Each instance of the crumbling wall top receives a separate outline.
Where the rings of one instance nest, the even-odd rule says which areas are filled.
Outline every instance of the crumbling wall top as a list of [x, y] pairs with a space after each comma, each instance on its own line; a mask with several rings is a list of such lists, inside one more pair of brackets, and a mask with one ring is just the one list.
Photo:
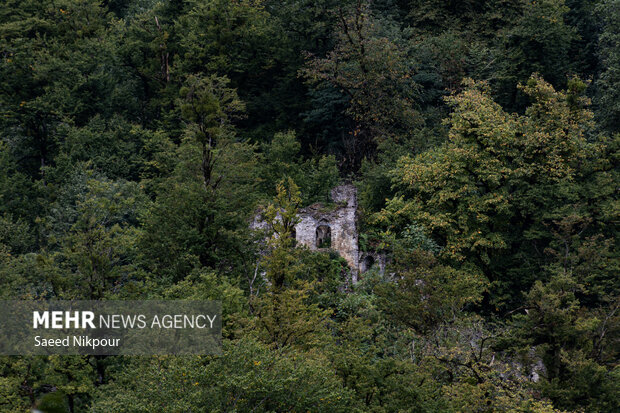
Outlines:
[[351, 208], [357, 208], [357, 199], [356, 195], [357, 191], [355, 186], [351, 184], [345, 184], [338, 186], [334, 187], [331, 191], [331, 198], [333, 202], [346, 204], [346, 207]]

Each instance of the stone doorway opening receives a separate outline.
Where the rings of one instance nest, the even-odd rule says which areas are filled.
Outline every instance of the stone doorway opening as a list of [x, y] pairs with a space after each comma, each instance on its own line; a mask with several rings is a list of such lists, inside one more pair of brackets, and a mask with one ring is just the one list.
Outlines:
[[373, 256], [367, 255], [363, 260], [362, 265], [361, 272], [365, 272], [371, 269], [374, 264], [375, 264], [375, 260]]
[[316, 248], [331, 248], [331, 230], [330, 226], [325, 224], [320, 224], [316, 229]]

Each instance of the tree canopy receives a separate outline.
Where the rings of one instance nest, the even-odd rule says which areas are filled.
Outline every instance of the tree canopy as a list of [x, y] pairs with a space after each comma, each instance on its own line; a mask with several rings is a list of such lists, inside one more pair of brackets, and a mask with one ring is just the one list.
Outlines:
[[[223, 302], [223, 350], [221, 356], [72, 356], [0, 357], [0, 411], [87, 412], [219, 411], [404, 412], [620, 412], [620, 261], [619, 248], [620, 128], [620, 0], [278, 0], [5, 0], [0, 7], [0, 299], [85, 300], [203, 299]], [[361, 256], [385, 258], [385, 268], [375, 265], [357, 276], [331, 244], [317, 250], [297, 243], [295, 229], [302, 208], [329, 212], [342, 206], [330, 198], [331, 189], [345, 182], [357, 189], [356, 231]]]

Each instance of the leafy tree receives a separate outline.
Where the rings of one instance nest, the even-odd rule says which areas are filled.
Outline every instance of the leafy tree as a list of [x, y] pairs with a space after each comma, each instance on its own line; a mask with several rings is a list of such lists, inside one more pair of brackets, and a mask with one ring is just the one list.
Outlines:
[[414, 158], [403, 157], [394, 173], [395, 182], [402, 190], [401, 194], [391, 199], [383, 213], [377, 215], [378, 222], [391, 230], [407, 222], [421, 223], [443, 247], [442, 256], [455, 262], [475, 263], [495, 283], [493, 299], [503, 303], [503, 294], [532, 282], [531, 271], [543, 265], [542, 252], [551, 238], [547, 224], [573, 210], [586, 215], [597, 213], [581, 206], [587, 193], [583, 184], [587, 176], [598, 170], [596, 158], [602, 147], [587, 140], [593, 114], [582, 106], [588, 101], [578, 97], [580, 82], [573, 84], [574, 91], [557, 92], [539, 77], [532, 77], [522, 90], [533, 98], [533, 103], [522, 116], [505, 113], [489, 96], [485, 86], [473, 83], [463, 92], [450, 98], [454, 111], [449, 122], [451, 126], [449, 142]]
[[[135, 357], [68, 356], [0, 357], [0, 411], [242, 411], [505, 412], [616, 411], [620, 400], [618, 206], [620, 135], [618, 102], [618, 0], [315, 0], [5, 0], [0, 7], [0, 299], [197, 299], [223, 302], [223, 355]], [[375, 266], [351, 283], [351, 268], [335, 251], [314, 251], [294, 243], [299, 208], [318, 202], [328, 204], [330, 190], [343, 178], [358, 185], [357, 227], [360, 251], [385, 254], [386, 273]], [[252, 230], [261, 218], [267, 231]], [[592, 112], [586, 94], [595, 100]]]
[[524, 369], [512, 365], [513, 359], [498, 351], [497, 344], [505, 332], [500, 326], [485, 323], [478, 316], [459, 318], [452, 322], [438, 325], [434, 331], [422, 337], [415, 337], [415, 358], [419, 367], [432, 372], [438, 380], [446, 400], [447, 411], [474, 411], [491, 412], [495, 411], [560, 413], [548, 399], [543, 398], [533, 389]]
[[548, 0], [536, 1], [532, 0], [525, 3], [523, 12], [515, 25], [507, 31], [503, 37], [504, 41], [504, 56], [498, 66], [498, 80], [495, 84], [498, 101], [511, 109], [523, 110], [527, 103], [527, 97], [518, 94], [519, 89], [515, 87], [530, 77], [532, 73], [537, 73], [557, 88], [565, 86], [568, 77], [571, 73], [571, 58], [569, 54], [572, 43], [578, 38], [574, 28], [565, 23], [565, 17], [569, 10], [564, 0]]
[[544, 363], [545, 373], [539, 387], [558, 407], [572, 410], [582, 408], [595, 412], [612, 411], [618, 409], [617, 396], [620, 390], [617, 385], [617, 368], [605, 365], [606, 354], [610, 351], [614, 353], [608, 340], [616, 341], [619, 331], [617, 301], [600, 313], [588, 311], [582, 305], [578, 297], [588, 287], [579, 283], [571, 273], [557, 273], [546, 283], [537, 281], [528, 294], [525, 306], [527, 314], [515, 316], [517, 342], [529, 348], [534, 347]]
[[411, 68], [409, 62], [395, 42], [379, 30], [377, 21], [366, 3], [358, 1], [352, 11], [340, 7], [338, 11], [339, 27], [335, 49], [324, 58], [310, 56], [306, 67], [301, 73], [320, 88], [329, 85], [345, 95], [348, 101], [347, 114], [350, 118], [351, 124], [345, 144], [346, 163], [349, 169], [357, 171], [363, 158], [372, 156], [375, 146], [379, 141], [396, 137], [414, 125], [416, 119], [415, 106], [416, 86], [411, 77]]
[[101, 299], [119, 294], [119, 290], [129, 292], [133, 283], [140, 282], [142, 277], [134, 261], [136, 257], [135, 244], [139, 231], [137, 227], [138, 217], [146, 206], [146, 199], [137, 184], [98, 179], [78, 174], [73, 187], [67, 187], [55, 209], [56, 215], [49, 218], [48, 246], [49, 250], [42, 252], [37, 258], [39, 270], [50, 284], [54, 297], [66, 299]]
[[[144, 127], [155, 125], [166, 128], [176, 137], [180, 132], [180, 126], [175, 109], [175, 100], [178, 94], [178, 89], [183, 76], [175, 76], [172, 66], [178, 52], [177, 37], [174, 27], [174, 15], [183, 12], [184, 7], [178, 2], [135, 2], [125, 19], [116, 22], [112, 29], [111, 34], [115, 43], [114, 58], [118, 72], [115, 77], [119, 86], [114, 92], [113, 97], [118, 106], [124, 109], [123, 116]], [[169, 10], [175, 6], [176, 10]]]
[[333, 155], [316, 157], [304, 160], [300, 155], [301, 145], [294, 132], [290, 131], [286, 133], [276, 133], [270, 143], [265, 146], [262, 176], [263, 180], [261, 183], [265, 193], [271, 193], [273, 189], [273, 183], [290, 177], [300, 188], [302, 204], [306, 205], [316, 202], [326, 202], [332, 188], [339, 182], [339, 172], [336, 159]]
[[45, 366], [45, 357], [10, 357], [4, 356], [0, 358], [0, 370], [2, 373], [0, 376], [0, 394], [2, 398], [0, 409], [4, 412], [23, 410], [34, 407], [37, 399], [37, 385]]
[[253, 210], [256, 198], [253, 191], [257, 167], [256, 147], [238, 140], [235, 136], [231, 121], [243, 107], [234, 89], [228, 88], [226, 79], [219, 77], [189, 76], [186, 86], [181, 89], [181, 98], [178, 103], [186, 122], [185, 138], [176, 151], [174, 172], [159, 184], [156, 190], [159, 196], [144, 219], [145, 231], [140, 241], [143, 248], [146, 267], [167, 281], [178, 281], [184, 279], [194, 268], [202, 266], [229, 268], [233, 262], [246, 264], [244, 241], [250, 236], [246, 219]]
[[182, 100], [180, 107], [183, 117], [189, 122], [187, 130], [188, 138], [195, 140], [200, 146], [202, 153], [201, 171], [204, 187], [207, 192], [215, 192], [222, 177], [213, 176], [213, 171], [217, 158], [216, 145], [225, 137], [232, 119], [245, 108], [238, 98], [235, 90], [227, 87], [228, 79], [213, 76], [205, 78], [198, 76], [190, 76], [187, 81], [187, 85], [180, 90]]
[[276, 292], [287, 284], [289, 285], [294, 282], [295, 271], [292, 267], [295, 257], [294, 244], [295, 240], [294, 235], [294, 231], [295, 225], [299, 222], [298, 211], [301, 201], [298, 187], [290, 177], [285, 181], [280, 182], [277, 187], [277, 195], [273, 204], [269, 205], [264, 215], [271, 228], [271, 237], [269, 241], [270, 252], [266, 259], [266, 275]]
[[603, 21], [603, 28], [599, 40], [599, 51], [601, 62], [603, 68], [597, 81], [598, 93], [599, 95], [597, 100], [598, 108], [597, 112], [604, 127], [609, 131], [615, 133], [620, 132], [620, 122], [618, 121], [620, 112], [619, 100], [620, 92], [620, 56], [617, 45], [619, 40], [620, 24], [620, 20], [618, 17], [620, 6], [619, 1], [602, 1], [597, 7], [597, 11]]
[[[222, 0], [212, 0], [207, 2], [195, 1], [190, 3], [191, 9], [177, 20], [175, 29], [178, 34], [179, 50], [180, 57], [174, 65], [174, 70], [183, 73], [204, 73], [228, 77], [246, 103], [249, 116], [243, 126], [248, 129], [260, 128], [261, 123], [269, 122], [288, 109], [287, 103], [296, 104], [287, 92], [281, 90], [282, 86], [290, 84], [283, 73], [283, 68], [290, 52], [285, 36], [270, 15], [262, 1], [248, 0], [233, 2]], [[267, 137], [276, 130], [291, 127], [287, 123], [269, 131]], [[259, 142], [263, 137], [258, 133], [253, 136]]]
[[6, 132], [11, 131], [10, 149], [21, 162], [21, 168], [31, 176], [39, 178], [44, 172], [44, 167], [53, 162], [57, 144], [62, 138], [56, 130], [61, 123], [68, 122], [83, 123], [96, 112], [105, 112], [103, 105], [110, 79], [101, 68], [102, 59], [109, 55], [108, 43], [99, 41], [104, 34], [108, 16], [96, 1], [81, 2], [70, 0], [59, 2], [46, 1], [42, 3], [19, 0], [6, 4], [0, 17], [3, 49], [5, 57], [0, 68], [2, 72], [2, 92], [0, 96], [3, 108], [1, 128]]
[[8, 213], [25, 219], [32, 223], [39, 214], [42, 207], [38, 198], [40, 195], [40, 189], [32, 181], [26, 173], [22, 172], [14, 158], [11, 154], [8, 147], [4, 142], [0, 141], [0, 210], [4, 214]]
[[438, 325], [456, 319], [465, 308], [481, 302], [486, 283], [483, 277], [473, 269], [456, 270], [452, 268], [438, 264], [430, 254], [419, 250], [410, 251], [404, 250], [397, 250], [394, 257], [393, 267], [389, 268], [395, 273], [395, 280], [381, 285], [376, 288], [376, 292], [379, 297], [379, 306], [387, 316], [420, 333], [424, 333]]
[[398, 2], [406, 14], [405, 21], [415, 30], [416, 34], [425, 35], [436, 35], [452, 30], [456, 30], [471, 40], [475, 37], [492, 38], [501, 30], [512, 25], [522, 12], [523, 2], [516, 0], [495, 0], [479, 2], [475, 1], [448, 1], [426, 0], [410, 0]]
[[278, 351], [249, 339], [233, 342], [225, 342], [223, 356], [215, 359], [208, 357], [167, 357], [143, 358], [134, 362], [124, 371], [119, 371], [117, 378], [111, 385], [101, 387], [94, 403], [94, 411], [130, 411], [147, 412], [163, 408], [184, 411], [198, 407], [218, 411], [272, 411], [299, 410], [315, 412], [326, 411], [348, 411], [351, 404], [351, 392], [342, 385], [321, 355]]

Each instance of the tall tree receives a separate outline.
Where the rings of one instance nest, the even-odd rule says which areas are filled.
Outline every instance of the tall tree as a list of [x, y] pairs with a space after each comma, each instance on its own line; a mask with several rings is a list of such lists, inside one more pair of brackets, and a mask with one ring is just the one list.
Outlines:
[[[536, 75], [521, 89], [534, 100], [523, 116], [507, 113], [490, 98], [488, 88], [483, 84], [469, 82], [466, 90], [450, 98], [454, 111], [449, 121], [450, 127], [449, 141], [440, 147], [414, 157], [402, 157], [395, 172], [395, 184], [401, 188], [401, 194], [388, 202], [388, 207], [376, 217], [389, 229], [396, 231], [407, 221], [423, 225], [443, 248], [441, 255], [455, 263], [476, 263], [494, 283], [494, 301], [500, 303], [516, 299], [512, 291], [528, 288], [535, 276], [535, 271], [545, 264], [544, 250], [551, 240], [550, 226], [552, 221], [573, 213], [590, 217], [596, 222], [611, 219], [596, 208], [590, 208], [590, 202], [598, 203], [602, 193], [591, 192], [587, 183], [596, 175], [604, 181], [614, 173], [598, 157], [606, 152], [604, 144], [591, 142], [592, 114], [586, 107], [588, 100], [578, 96], [586, 86], [581, 82], [573, 79], [570, 89], [560, 93]], [[603, 198], [612, 194], [602, 186]]]
[[350, 126], [344, 138], [344, 152], [346, 169], [356, 171], [360, 166], [363, 158], [373, 158], [377, 143], [383, 140], [397, 139], [413, 126], [416, 120], [415, 100], [417, 87], [411, 78], [412, 70], [410, 62], [399, 47], [381, 29], [368, 4], [361, 0], [351, 9], [343, 7], [338, 8], [338, 28], [335, 48], [324, 57], [309, 56], [308, 63], [301, 73], [312, 83], [319, 88], [333, 88], [346, 97], [347, 105], [346, 113], [350, 119]]
[[598, 89], [597, 104], [598, 108], [597, 113], [602, 124], [610, 133], [620, 133], [620, 52], [619, 48], [620, 38], [620, 1], [609, 0], [601, 2], [598, 6], [597, 11], [600, 15], [603, 21], [603, 29], [599, 41], [599, 51], [601, 63], [603, 68], [599, 78], [596, 83]]

